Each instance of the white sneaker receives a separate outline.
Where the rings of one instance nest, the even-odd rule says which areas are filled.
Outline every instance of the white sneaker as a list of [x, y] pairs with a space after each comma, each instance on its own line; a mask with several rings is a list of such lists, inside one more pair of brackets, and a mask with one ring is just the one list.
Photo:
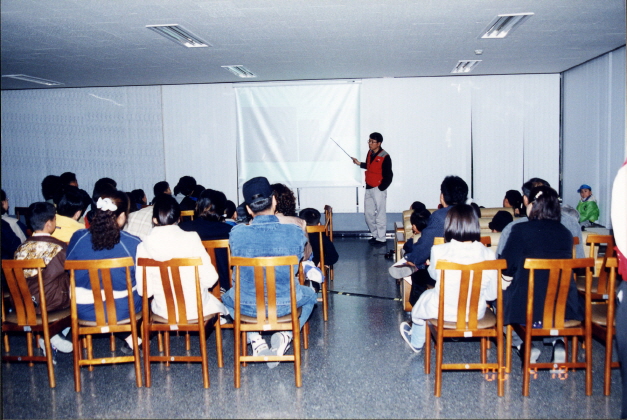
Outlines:
[[[275, 351], [277, 356], [283, 356], [289, 347], [292, 340], [292, 333], [285, 331], [279, 331], [281, 332], [274, 333], [271, 338], [272, 351]], [[270, 369], [276, 367], [281, 362], [275, 361], [277, 362], [268, 362], [267, 364]]]
[[[540, 349], [532, 345], [531, 350], [530, 359], [530, 363], [536, 363], [541, 353]], [[515, 347], [521, 358], [521, 360], [524, 352], [524, 349], [522, 348], [522, 344], [516, 347]]]
[[306, 279], [314, 282], [321, 283], [324, 281], [324, 277], [322, 274], [321, 270], [317, 267], [315, 265], [312, 261], [304, 261], [302, 264]]
[[401, 335], [404, 340], [409, 346], [413, 352], [418, 353], [422, 352], [422, 347], [419, 348], [414, 346], [411, 342], [411, 337], [412, 333], [411, 326], [406, 322], [402, 322], [399, 327]]
[[253, 356], [269, 356], [277, 354], [273, 352], [269, 349], [265, 339], [261, 338], [254, 340], [251, 343], [252, 348], [253, 352]]
[[65, 353], [71, 353], [73, 350], [73, 343], [65, 339], [59, 334], [58, 334], [56, 335], [55, 335], [50, 338], [50, 342], [53, 347], [60, 352]]
[[566, 354], [564, 342], [561, 340], [556, 340], [553, 346], [553, 354], [551, 362], [554, 364], [554, 368], [550, 370], [550, 374], [559, 374], [565, 371], [558, 366], [566, 362]]

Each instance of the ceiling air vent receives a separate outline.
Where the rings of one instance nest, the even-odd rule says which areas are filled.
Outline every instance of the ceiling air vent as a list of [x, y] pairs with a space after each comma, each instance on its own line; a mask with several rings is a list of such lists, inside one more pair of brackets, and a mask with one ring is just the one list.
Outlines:
[[252, 78], [257, 77], [257, 76], [245, 67], [242, 65], [231, 65], [227, 66], [220, 66], [228, 70], [239, 77], [244, 78]]
[[485, 31], [482, 33], [481, 38], [504, 38], [516, 27], [533, 15], [535, 13], [519, 13], [517, 14], [505, 14], [499, 15], [493, 19], [491, 23], [487, 26]]
[[25, 81], [44, 85], [49, 86], [54, 86], [63, 85], [63, 83], [49, 80], [35, 77], [21, 74], [17, 74], [15, 75], [4, 75], [1, 77], [11, 78]]
[[450, 72], [454, 74], [461, 73], [468, 73], [472, 71], [482, 60], [460, 60], [455, 67], [455, 68]]
[[154, 31], [172, 41], [189, 48], [207, 47], [211, 45], [202, 40], [187, 30], [177, 24], [168, 24], [166, 25], [146, 25], [146, 28]]

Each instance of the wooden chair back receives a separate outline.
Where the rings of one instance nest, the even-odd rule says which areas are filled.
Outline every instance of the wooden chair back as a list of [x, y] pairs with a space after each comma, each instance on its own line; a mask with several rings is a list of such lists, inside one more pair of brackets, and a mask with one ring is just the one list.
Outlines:
[[[138, 258], [137, 265], [142, 271], [143, 319], [143, 337], [148, 341], [151, 332], [166, 332], [166, 350], [164, 356], [151, 356], [149, 342], [144, 346], [144, 369], [147, 388], [151, 386], [150, 362], [155, 361], [168, 362], [201, 362], [204, 388], [210, 387], [209, 379], [208, 362], [206, 343], [206, 324], [218, 314], [212, 314], [204, 317], [203, 312], [202, 297], [198, 267], [203, 264], [201, 257], [193, 258], [178, 258], [165, 261], [158, 261], [147, 258]], [[169, 331], [194, 331], [199, 333], [200, 356], [174, 356], [170, 355], [169, 336]], [[147, 268], [155, 268], [159, 270], [161, 283], [163, 289], [167, 311], [166, 319], [150, 312], [148, 298], [148, 281]], [[181, 271], [182, 267], [194, 267], [195, 283], [195, 302], [186, 302], [183, 290], [183, 280]], [[187, 305], [196, 305], [197, 315], [196, 319], [188, 319], [187, 312]], [[219, 340], [217, 340], [218, 354], [222, 354], [221, 335]], [[219, 330], [219, 320], [216, 326]]]
[[[42, 270], [46, 265], [43, 259], [33, 259], [29, 260], [2, 260], [2, 268], [13, 304], [13, 313], [5, 314], [5, 306], [3, 301], [2, 308], [2, 332], [6, 334], [13, 332], [25, 332], [27, 341], [27, 355], [14, 356], [6, 354], [2, 356], [2, 361], [13, 362], [20, 361], [27, 362], [32, 366], [33, 362], [46, 362], [48, 371], [49, 385], [52, 389], [56, 387], [53, 364], [53, 354], [50, 342], [51, 337], [70, 325], [70, 311], [67, 309], [48, 313], [42, 275]], [[45, 356], [34, 356], [32, 341], [32, 332], [44, 335]], [[39, 288], [39, 308], [35, 307], [28, 285], [27, 277], [37, 276]], [[5, 335], [5, 353], [9, 353], [8, 335]], [[41, 314], [36, 313], [38, 308]]]
[[576, 253], [576, 246], [580, 244], [579, 237], [577, 236], [573, 236], [573, 245], [572, 254], [572, 258], [577, 258]]
[[[72, 318], [72, 338], [74, 350], [74, 366], [75, 388], [78, 393], [81, 389], [80, 366], [87, 365], [92, 371], [94, 365], [123, 363], [135, 363], [136, 386], [141, 388], [142, 382], [140, 368], [140, 357], [138, 345], [138, 322], [141, 318], [141, 313], [136, 313], [133, 295], [133, 287], [130, 268], [136, 265], [132, 257], [95, 260], [66, 260], [65, 267], [70, 273], [71, 312]], [[120, 333], [123, 332], [130, 333], [132, 337], [133, 349], [133, 355], [114, 357], [93, 357], [93, 353], [91, 335], [96, 334]], [[94, 305], [95, 321], [79, 319], [78, 315], [76, 295], [76, 273], [80, 269], [88, 272]], [[120, 319], [116, 310], [114, 290], [111, 269], [124, 269], [126, 278], [126, 291], [130, 318]], [[87, 336], [87, 358], [82, 358], [79, 342], [79, 336]]]
[[333, 210], [331, 206], [327, 205], [325, 205], [324, 209], [325, 219], [325, 223], [324, 225], [325, 229], [325, 233], [329, 238], [332, 242], [333, 240]]
[[194, 220], [194, 218], [195, 210], [182, 210], [179, 218], [179, 222], [182, 222], [186, 220], [188, 220], [184, 218], [189, 218], [189, 220]]
[[[262, 257], [254, 258], [232, 257], [231, 262], [235, 271], [235, 306], [234, 310], [235, 364], [234, 384], [236, 389], [240, 387], [240, 366], [242, 362], [255, 361], [294, 361], [295, 378], [296, 386], [301, 388], [302, 384], [300, 365], [301, 340], [296, 297], [296, 285], [294, 281], [294, 266], [299, 266], [299, 274], [301, 271], [298, 256], [282, 256], [280, 257]], [[253, 331], [274, 331], [272, 330], [282, 331], [291, 330], [293, 335], [293, 355], [274, 356], [250, 356], [242, 355], [242, 343], [246, 343], [246, 332]], [[284, 266], [289, 266], [291, 311], [289, 316], [279, 318], [277, 314], [276, 295], [276, 268]], [[256, 295], [256, 317], [244, 317], [241, 313], [241, 283], [240, 278], [242, 268], [252, 268]]]
[[[232, 268], [230, 264], [231, 255], [230, 250], [229, 239], [219, 239], [217, 240], [213, 240], [201, 241], [204, 247], [210, 257], [212, 264], [217, 272], [219, 273], [218, 264], [218, 259], [216, 253], [216, 249], [221, 249], [225, 251], [227, 255], [227, 259], [229, 262], [228, 266], [229, 286], [232, 287]], [[217, 282], [212, 291], [212, 292], [216, 298], [221, 299], [220, 288], [220, 282]]]
[[[523, 340], [525, 348], [523, 358], [523, 396], [529, 396], [529, 377], [530, 369], [571, 369], [586, 368], [586, 395], [591, 395], [592, 389], [591, 296], [592, 275], [590, 270], [594, 265], [593, 258], [571, 259], [533, 259], [527, 258], [523, 267], [529, 270], [526, 315], [526, 324], [514, 326]], [[531, 351], [531, 339], [536, 336], [545, 337], [564, 337], [566, 349], [568, 337], [573, 337], [573, 351], [571, 363], [567, 361], [559, 366], [549, 363], [531, 363], [529, 359]], [[586, 275], [584, 322], [566, 319], [566, 312], [569, 289], [574, 280], [573, 270], [578, 268], [585, 269]], [[538, 328], [527, 328], [533, 324], [534, 291], [536, 274], [538, 270], [548, 270], [548, 280], [542, 316], [542, 326]], [[583, 337], [585, 344], [586, 362], [577, 362], [577, 337]], [[508, 343], [507, 348], [511, 342], [511, 332], [508, 326], [507, 339]], [[509, 367], [511, 355], [509, 355], [507, 364]]]
[[[440, 271], [438, 316], [437, 320], [428, 320], [427, 324], [430, 330], [427, 334], [425, 358], [425, 372], [430, 374], [431, 335], [435, 336], [436, 365], [435, 396], [439, 397], [441, 393], [441, 380], [442, 370], [457, 370], [480, 369], [484, 372], [491, 370], [497, 373], [497, 395], [502, 396], [504, 391], [503, 352], [503, 329], [502, 290], [497, 280], [497, 304], [496, 315], [488, 308], [483, 318], [479, 319], [478, 314], [483, 276], [486, 271], [496, 271], [496, 280], [501, 278], [501, 271], [507, 267], [506, 260], [490, 260], [472, 264], [462, 264], [441, 260], [437, 262], [436, 269]], [[481, 337], [481, 362], [472, 364], [462, 363], [442, 364], [443, 341], [444, 337]], [[457, 317], [455, 322], [444, 322], [445, 297], [447, 280], [447, 274], [452, 274], [452, 270], [460, 274]], [[497, 343], [497, 363], [488, 363], [486, 353], [488, 345], [487, 338], [494, 338]]]
[[[595, 259], [595, 280], [598, 281], [596, 289], [596, 293], [603, 295], [608, 293], [608, 271], [606, 268], [608, 258], [614, 257], [614, 239], [612, 235], [607, 235], [589, 234], [587, 237], [586, 242], [590, 249], [590, 253], [589, 257]], [[598, 256], [600, 246], [604, 244], [606, 245], [605, 254], [601, 257]]]
[[[326, 275], [326, 266], [324, 260], [324, 247], [323, 236], [325, 233], [325, 226], [307, 226], [307, 234], [318, 234], [319, 246], [318, 250], [320, 257], [320, 265], [321, 269], [327, 278], [323, 282], [321, 285], [321, 291], [322, 295], [320, 299], [323, 304], [323, 317], [324, 321], [328, 321], [328, 282], [330, 275]], [[330, 266], [329, 269], [330, 272]]]

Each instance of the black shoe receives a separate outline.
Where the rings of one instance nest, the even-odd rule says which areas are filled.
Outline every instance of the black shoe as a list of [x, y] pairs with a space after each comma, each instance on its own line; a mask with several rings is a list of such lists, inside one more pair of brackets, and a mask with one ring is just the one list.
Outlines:
[[387, 244], [387, 242], [385, 241], [376, 241], [376, 240], [372, 243], [371, 243], [372, 245], [377, 246], [386, 246]]

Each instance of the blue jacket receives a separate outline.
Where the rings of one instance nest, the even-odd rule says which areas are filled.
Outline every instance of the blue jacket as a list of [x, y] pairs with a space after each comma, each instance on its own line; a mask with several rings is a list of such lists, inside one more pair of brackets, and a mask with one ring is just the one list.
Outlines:
[[[229, 239], [232, 256], [245, 257], [286, 256], [294, 255], [301, 259], [303, 255], [304, 248], [307, 238], [300, 227], [290, 224], [281, 224], [275, 215], [261, 215], [255, 217], [250, 225], [237, 225], [231, 230]], [[243, 267], [240, 275], [241, 287], [241, 305], [256, 307], [254, 279], [253, 268]], [[276, 275], [277, 306], [286, 305], [289, 309], [290, 301], [289, 267], [278, 267]], [[301, 298], [301, 294], [297, 287], [297, 300]], [[294, 266], [295, 274], [299, 266]], [[244, 308], [242, 312], [246, 312]]]
[[409, 254], [405, 255], [405, 259], [415, 264], [417, 268], [421, 269], [425, 268], [425, 263], [427, 259], [429, 259], [435, 236], [436, 237], [444, 237], [444, 222], [447, 214], [451, 207], [450, 206], [439, 209], [432, 213], [426, 226], [417, 242], [413, 245], [412, 250]]
[[[120, 231], [120, 242], [112, 249], [95, 251], [92, 246], [91, 234], [88, 228], [76, 231], [69, 242], [66, 260], [90, 260], [131, 257], [135, 260], [137, 247], [141, 241], [139, 238], [124, 231]], [[91, 286], [88, 272], [84, 270], [76, 271], [76, 293], [78, 316], [80, 320], [96, 321]], [[130, 318], [126, 281], [126, 268], [117, 268], [111, 270], [112, 281], [115, 295], [116, 312], [118, 320], [122, 320]], [[130, 269], [135, 310], [136, 314], [142, 310], [142, 298], [137, 294], [134, 265]]]

